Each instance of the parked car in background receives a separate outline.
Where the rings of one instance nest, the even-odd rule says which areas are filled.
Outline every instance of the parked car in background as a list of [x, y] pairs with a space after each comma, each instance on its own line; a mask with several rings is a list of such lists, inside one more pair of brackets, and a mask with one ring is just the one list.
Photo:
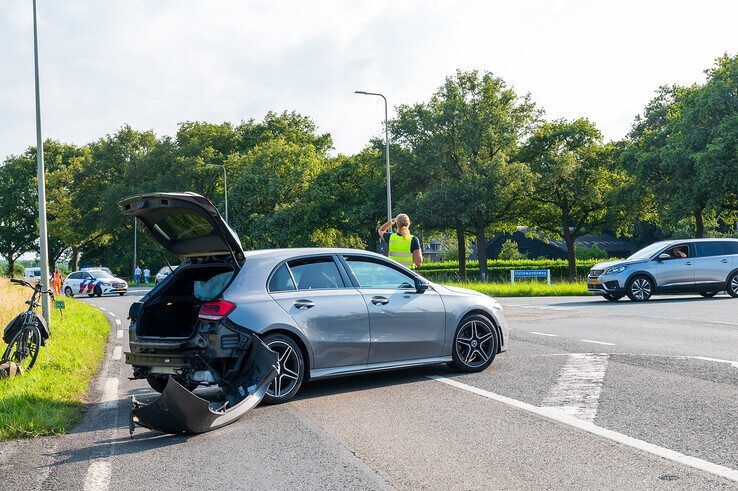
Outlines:
[[40, 267], [30, 267], [24, 269], [24, 278], [31, 279], [33, 279], [37, 281], [40, 280], [41, 272]]
[[63, 281], [62, 290], [65, 295], [70, 297], [80, 294], [86, 294], [91, 297], [96, 296], [100, 297], [104, 294], [117, 294], [121, 296], [126, 294], [128, 290], [128, 284], [124, 280], [114, 276], [107, 271], [89, 268], [72, 273]]
[[592, 267], [587, 278], [589, 292], [600, 295], [610, 301], [616, 301], [626, 295], [633, 301], [647, 301], [654, 293], [698, 293], [704, 297], [712, 297], [724, 290], [733, 297], [738, 297], [738, 239], [693, 239], [663, 241], [652, 244], [640, 250], [624, 260], [599, 263]]
[[174, 266], [163, 266], [155, 276], [155, 284], [158, 284], [157, 285], [162, 281], [170, 274], [176, 270], [178, 266], [174, 264]]

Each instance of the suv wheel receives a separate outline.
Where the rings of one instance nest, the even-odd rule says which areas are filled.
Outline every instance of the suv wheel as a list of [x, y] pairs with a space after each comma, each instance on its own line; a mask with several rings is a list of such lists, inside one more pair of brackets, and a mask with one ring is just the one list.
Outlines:
[[728, 279], [727, 284], [727, 293], [733, 297], [738, 297], [738, 272], [731, 275]]
[[273, 334], [265, 337], [263, 341], [270, 349], [278, 354], [279, 358], [279, 372], [268, 388], [263, 400], [266, 404], [277, 404], [286, 402], [295, 396], [299, 390], [304, 379], [305, 371], [305, 365], [302, 352], [297, 343], [289, 336], [282, 334]]
[[454, 337], [452, 356], [453, 360], [450, 364], [453, 369], [462, 372], [478, 372], [487, 368], [493, 361], [497, 351], [497, 337], [495, 327], [488, 318], [480, 314], [473, 314], [462, 319]]
[[627, 294], [630, 300], [638, 302], [649, 300], [653, 292], [654, 286], [652, 280], [646, 276], [637, 276], [630, 281], [627, 288]]

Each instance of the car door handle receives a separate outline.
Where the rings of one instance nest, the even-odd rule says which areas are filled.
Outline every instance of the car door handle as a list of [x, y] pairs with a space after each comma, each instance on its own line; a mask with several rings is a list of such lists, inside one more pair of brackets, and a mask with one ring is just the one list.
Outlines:
[[692, 265], [692, 262], [685, 262], [684, 265]]
[[381, 296], [376, 296], [372, 297], [371, 302], [375, 305], [385, 305], [389, 303], [389, 299], [385, 297]]
[[721, 263], [728, 263], [728, 259], [723, 259], [722, 258]]
[[302, 299], [295, 301], [294, 305], [297, 309], [304, 310], [311, 308], [315, 306], [315, 304], [313, 301], [306, 299]]

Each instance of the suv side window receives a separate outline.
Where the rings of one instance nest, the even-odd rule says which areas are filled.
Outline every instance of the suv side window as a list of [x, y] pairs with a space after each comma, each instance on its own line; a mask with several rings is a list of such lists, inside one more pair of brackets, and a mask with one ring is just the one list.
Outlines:
[[67, 279], [80, 279], [80, 277], [81, 273], [77, 272], [70, 274]]
[[298, 259], [287, 262], [299, 290], [326, 289], [334, 289], [341, 288], [345, 286], [335, 261], [332, 257], [312, 257], [310, 258]]
[[726, 253], [723, 247], [720, 242], [714, 241], [708, 242], [697, 242], [694, 244], [696, 248], [696, 253], [697, 257], [704, 257], [725, 255]]
[[403, 272], [381, 263], [367, 258], [347, 256], [345, 258], [351, 272], [361, 288], [387, 289], [414, 289], [415, 280]]
[[725, 249], [727, 254], [738, 254], [738, 241], [722, 241], [721, 243]]

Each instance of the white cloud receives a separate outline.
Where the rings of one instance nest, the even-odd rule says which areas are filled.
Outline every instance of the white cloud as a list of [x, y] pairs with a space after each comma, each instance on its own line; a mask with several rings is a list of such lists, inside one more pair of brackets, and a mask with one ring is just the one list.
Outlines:
[[[636, 115], [661, 83], [696, 83], [718, 55], [738, 52], [735, 24], [738, 8], [736, 2], [596, 2], [574, 1], [483, 2], [374, 1], [370, 2], [288, 2], [101, 1], [57, 2], [39, 0], [44, 136], [82, 144], [117, 129], [123, 124], [171, 135], [184, 120], [231, 121], [262, 117], [267, 110], [296, 110], [313, 117], [322, 130], [331, 132], [338, 152], [355, 152], [381, 130], [381, 101], [352, 94], [357, 89], [385, 92], [392, 105], [426, 99], [455, 68], [491, 70], [522, 92], [529, 92], [550, 117], [590, 117], [610, 139], [623, 137]], [[9, 0], [0, 4], [0, 157], [18, 152], [35, 143], [31, 15], [29, 1]]]

